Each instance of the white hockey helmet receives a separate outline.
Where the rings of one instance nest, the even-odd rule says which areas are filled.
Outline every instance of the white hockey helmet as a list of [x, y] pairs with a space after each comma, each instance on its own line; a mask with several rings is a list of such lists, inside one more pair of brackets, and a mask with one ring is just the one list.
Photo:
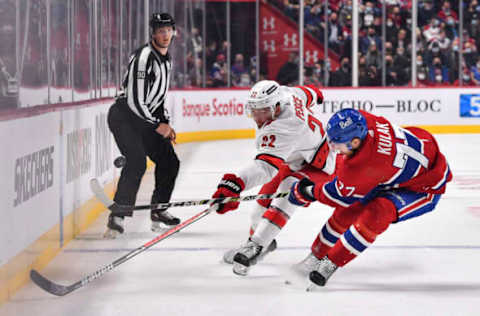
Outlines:
[[276, 106], [280, 104], [282, 98], [282, 94], [280, 90], [280, 85], [276, 81], [268, 80], [263, 80], [258, 82], [251, 88], [249, 92], [249, 96], [247, 100], [247, 107], [248, 111], [257, 110], [261, 109], [270, 108], [272, 113], [272, 119], [275, 112]]

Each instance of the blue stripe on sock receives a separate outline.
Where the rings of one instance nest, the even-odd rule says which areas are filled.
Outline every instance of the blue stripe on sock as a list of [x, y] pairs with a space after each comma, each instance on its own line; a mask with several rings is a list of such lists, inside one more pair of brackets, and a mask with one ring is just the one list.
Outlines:
[[361, 252], [367, 248], [368, 246], [365, 245], [360, 242], [352, 233], [350, 229], [349, 229], [344, 233], [344, 237], [347, 242], [355, 249], [360, 252]]
[[326, 225], [324, 225], [321, 232], [323, 237], [327, 240], [333, 244], [335, 244], [337, 242], [338, 238], [331, 234], [328, 230]]

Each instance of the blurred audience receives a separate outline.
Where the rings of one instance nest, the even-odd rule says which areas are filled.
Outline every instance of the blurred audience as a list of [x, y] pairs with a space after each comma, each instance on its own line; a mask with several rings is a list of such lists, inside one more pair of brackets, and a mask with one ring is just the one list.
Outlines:
[[289, 54], [289, 57], [286, 63], [282, 65], [277, 75], [276, 81], [282, 85], [291, 85], [298, 84], [299, 60], [298, 52], [293, 52]]
[[[412, 31], [411, 10], [412, 0], [359, 0], [359, 84], [367, 86], [382, 85], [382, 73], [385, 66], [386, 86], [403, 86], [411, 84], [411, 32], [415, 31], [417, 35], [417, 82], [424, 86], [434, 86], [459, 83], [460, 68], [458, 64], [460, 51], [462, 53], [465, 66], [461, 75], [463, 83], [479, 84], [480, 80], [479, 66], [480, 34], [480, 7], [479, 0], [463, 1], [463, 8], [459, 7], [458, 1], [448, 0], [419, 0], [417, 29]], [[330, 70], [328, 83], [332, 86], [350, 85], [351, 70], [345, 71], [342, 61], [347, 60], [351, 63], [351, 43], [352, 0], [328, 0], [328, 20], [325, 20], [325, 0], [304, 0], [305, 30], [323, 42], [323, 34], [327, 33], [329, 50], [340, 55], [340, 67]], [[289, 18], [297, 22], [300, 0], [275, 0], [271, 2], [284, 11]], [[382, 44], [382, 6], [385, 1], [386, 17], [385, 21], [386, 41]], [[459, 11], [463, 10], [463, 42], [460, 46]], [[305, 76], [314, 76], [312, 68], [305, 71]], [[318, 78], [306, 79], [315, 83]], [[294, 65], [290, 65], [291, 70], [295, 71]], [[383, 44], [385, 49], [383, 54]]]
[[350, 65], [351, 65], [349, 58], [345, 56], [341, 59], [340, 66], [336, 71], [331, 74], [329, 85], [332, 86], [337, 86], [341, 87], [350, 86], [352, 85], [352, 78], [351, 69]]

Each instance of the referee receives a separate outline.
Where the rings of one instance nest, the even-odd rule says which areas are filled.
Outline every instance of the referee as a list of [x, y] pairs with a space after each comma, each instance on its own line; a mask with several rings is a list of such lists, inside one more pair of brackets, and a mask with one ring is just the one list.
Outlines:
[[[170, 44], [175, 35], [175, 21], [169, 13], [153, 13], [149, 23], [151, 34], [151, 40], [133, 53], [130, 58], [128, 68], [122, 84], [123, 92], [111, 107], [108, 114], [108, 125], [122, 154], [126, 159], [126, 163], [123, 167], [114, 198], [115, 203], [122, 205], [134, 205], [141, 181], [146, 169], [146, 159], [147, 155], [155, 164], [155, 186], [151, 200], [151, 204], [169, 202], [175, 183], [179, 168], [179, 161], [172, 145], [176, 139], [176, 133], [169, 123], [169, 117], [165, 106], [165, 102], [171, 75], [171, 59], [168, 50]], [[169, 226], [180, 224], [180, 219], [173, 216], [164, 209], [151, 209], [152, 231], [160, 231], [162, 223]], [[105, 238], [113, 238], [124, 232], [124, 216], [132, 216], [132, 211], [121, 215], [110, 213]]]

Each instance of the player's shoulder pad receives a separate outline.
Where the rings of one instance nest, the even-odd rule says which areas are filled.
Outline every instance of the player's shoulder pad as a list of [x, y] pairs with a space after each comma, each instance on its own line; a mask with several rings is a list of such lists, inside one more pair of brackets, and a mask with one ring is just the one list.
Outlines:
[[317, 104], [322, 104], [323, 102], [323, 95], [319, 88], [313, 85], [307, 85], [305, 86], [297, 86], [295, 87], [297, 94], [298, 95], [303, 99], [307, 107], [309, 107], [313, 106]]

